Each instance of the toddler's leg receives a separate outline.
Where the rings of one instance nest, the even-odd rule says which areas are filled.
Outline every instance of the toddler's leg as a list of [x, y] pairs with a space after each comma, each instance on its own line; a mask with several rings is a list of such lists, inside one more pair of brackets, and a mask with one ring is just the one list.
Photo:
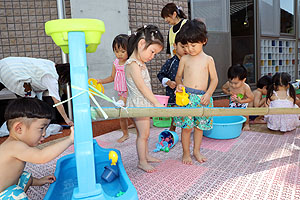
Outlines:
[[186, 129], [182, 128], [181, 138], [182, 142], [183, 153], [182, 160], [183, 164], [186, 164], [191, 165], [192, 163], [192, 159], [190, 153], [190, 137], [192, 129]]
[[[128, 129], [128, 119], [126, 118], [120, 118], [120, 126], [123, 133], [123, 136], [116, 141], [120, 143], [121, 143], [128, 139], [129, 138]], [[122, 100], [126, 106], [126, 100], [128, 99], [123, 96], [120, 96], [120, 100]]]
[[200, 153], [200, 148], [202, 141], [203, 135], [203, 131], [197, 128], [195, 128], [194, 131], [194, 145], [193, 154], [197, 161], [201, 163], [207, 161], [207, 158]]
[[243, 131], [250, 131], [249, 120], [249, 116], [245, 116], [247, 120], [246, 121], [244, 124], [243, 129]]
[[148, 140], [150, 132], [150, 118], [148, 117], [144, 117], [142, 118], [134, 118], [134, 120], [137, 132], [137, 139], [136, 143], [138, 158], [139, 160], [138, 167], [146, 172], [150, 173], [155, 171], [156, 169], [148, 163], [147, 157], [148, 151], [147, 153]]
[[123, 142], [129, 138], [128, 127], [128, 119], [126, 118], [120, 118], [120, 126], [123, 133], [123, 136], [116, 141], [120, 143], [122, 143]]

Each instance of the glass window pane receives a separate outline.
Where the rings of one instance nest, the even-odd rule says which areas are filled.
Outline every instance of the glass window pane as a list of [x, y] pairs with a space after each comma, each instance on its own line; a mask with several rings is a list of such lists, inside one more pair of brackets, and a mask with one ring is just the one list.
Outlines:
[[192, 16], [194, 18], [198, 18], [205, 22], [208, 31], [224, 32], [228, 32], [229, 30], [229, 26], [228, 22], [229, 18], [229, 10], [228, 1], [226, 0], [191, 0]]
[[282, 33], [293, 34], [295, 33], [294, 28], [294, 0], [280, 0], [280, 32]]
[[278, 0], [260, 0], [259, 3], [259, 12], [261, 28], [261, 34], [264, 35], [279, 36], [279, 26], [280, 22], [279, 9]]

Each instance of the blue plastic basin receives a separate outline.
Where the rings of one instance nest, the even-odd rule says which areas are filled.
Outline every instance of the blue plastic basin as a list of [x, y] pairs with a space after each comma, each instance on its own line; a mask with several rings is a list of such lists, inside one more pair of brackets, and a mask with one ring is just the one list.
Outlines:
[[206, 137], [216, 139], [232, 139], [240, 136], [243, 124], [246, 120], [246, 118], [242, 116], [214, 116], [213, 119], [213, 127], [212, 129], [207, 131], [203, 131], [203, 135]]

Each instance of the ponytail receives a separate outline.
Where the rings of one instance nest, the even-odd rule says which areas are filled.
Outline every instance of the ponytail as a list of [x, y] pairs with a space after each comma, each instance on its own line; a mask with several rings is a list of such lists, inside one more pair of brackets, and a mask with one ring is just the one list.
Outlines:
[[181, 7], [175, 6], [177, 5], [173, 3], [169, 3], [167, 4], [163, 7], [163, 8], [161, 12], [161, 17], [164, 18], [168, 17], [173, 15], [174, 12], [176, 12], [177, 16], [182, 19], [187, 19], [187, 17], [184, 13]]
[[296, 102], [296, 92], [292, 84], [290, 82], [289, 84], [289, 93], [290, 97], [292, 97], [294, 101], [294, 105]]
[[137, 50], [139, 41], [143, 38], [146, 42], [146, 44], [145, 48], [147, 48], [151, 45], [153, 44], [157, 44], [163, 47], [164, 47], [164, 40], [162, 35], [158, 28], [159, 27], [157, 27], [153, 25], [144, 25], [144, 26], [138, 29], [137, 30], [137, 31], [130, 36], [128, 40], [128, 46], [127, 50], [128, 58], [130, 57], [135, 50]]

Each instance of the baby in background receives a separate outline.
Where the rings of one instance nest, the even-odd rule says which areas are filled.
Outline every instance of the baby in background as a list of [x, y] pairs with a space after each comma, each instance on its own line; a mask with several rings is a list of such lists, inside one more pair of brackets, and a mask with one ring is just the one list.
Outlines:
[[[266, 98], [262, 96], [268, 95], [267, 94], [268, 88], [270, 87], [272, 83], [272, 79], [270, 76], [266, 75], [265, 75], [258, 80], [257, 85], [257, 89], [253, 90], [254, 100], [248, 104], [248, 107], [265, 107], [266, 103]], [[251, 115], [249, 116], [250, 122], [257, 123], [266, 123], [263, 118], [263, 116], [259, 116], [257, 115], [251, 116]]]
[[[276, 73], [272, 78], [272, 83], [268, 90], [267, 95], [267, 105], [271, 108], [299, 108], [296, 104], [296, 93], [294, 88], [291, 83], [291, 76], [285, 72], [280, 73]], [[297, 114], [282, 114], [280, 115], [265, 115], [265, 119], [267, 123], [267, 127], [272, 130], [278, 130], [282, 132], [291, 131], [297, 128], [300, 124], [299, 115]]]
[[[175, 80], [177, 85], [176, 92], [182, 92], [184, 87], [189, 96], [189, 103], [184, 107], [190, 108], [199, 107], [197, 108], [206, 107], [213, 107], [213, 102], [212, 95], [216, 88], [217, 87], [218, 79], [215, 67], [214, 59], [203, 51], [203, 47], [207, 42], [207, 33], [205, 24], [203, 22], [194, 19], [186, 22], [179, 33], [181, 39], [181, 43], [185, 46], [188, 54], [183, 56], [180, 61], [177, 73]], [[182, 128], [181, 134], [183, 151], [182, 162], [185, 164], [192, 165], [192, 160], [190, 150], [190, 138], [192, 130], [194, 129], [194, 140], [193, 155], [197, 161], [201, 163], [207, 160], [205, 156], [200, 153], [200, 147], [202, 142], [203, 130], [210, 130], [212, 127], [212, 117], [200, 117], [193, 116], [189, 117], [174, 117], [174, 125]], [[210, 78], [210, 84], [208, 83]]]
[[[229, 106], [231, 108], [246, 108], [248, 107], [248, 103], [252, 102], [254, 100], [254, 96], [249, 86], [246, 82], [247, 75], [247, 71], [245, 67], [242, 65], [238, 64], [230, 67], [228, 70], [227, 77], [228, 75], [228, 80], [222, 87], [223, 92], [226, 94], [230, 95], [230, 99]], [[244, 125], [243, 130], [245, 131], [249, 131], [250, 129], [249, 122], [249, 118], [247, 115], [247, 120]]]
[[[162, 84], [166, 89], [166, 96], [169, 96], [168, 105], [175, 106], [175, 96], [176, 84], [175, 79], [181, 57], [187, 54], [187, 52], [184, 47], [184, 45], [180, 42], [181, 38], [180, 39], [180, 34], [177, 34], [175, 38], [174, 49], [176, 53], [172, 58], [168, 59], [164, 65], [162, 67], [160, 71], [157, 75], [158, 78]], [[176, 128], [173, 124], [173, 117], [172, 119], [171, 126], [169, 130], [174, 132]]]
[[[125, 106], [126, 105], [127, 95], [127, 87], [125, 77], [125, 72], [124, 65], [126, 61], [128, 58], [127, 52], [128, 40], [129, 36], [125, 34], [120, 34], [115, 37], [112, 44], [112, 48], [114, 53], [116, 57], [115, 61], [113, 62], [111, 75], [106, 78], [98, 80], [98, 83], [105, 84], [109, 83], [114, 82], [114, 88], [118, 93], [119, 99], [123, 101]], [[123, 136], [116, 141], [120, 143], [121, 143], [128, 139], [129, 138], [128, 127], [128, 119], [126, 118], [120, 118], [120, 126], [123, 133]]]
[[46, 103], [35, 98], [19, 98], [10, 102], [5, 111], [5, 118], [7, 121], [7, 127], [9, 131], [9, 136], [0, 146], [0, 199], [27, 199], [27, 195], [24, 193], [28, 190], [29, 186], [41, 186], [48, 183], [52, 183], [56, 180], [55, 176], [51, 175], [40, 178], [40, 179], [32, 177], [30, 173], [23, 171], [27, 162], [38, 164], [46, 163], [52, 160], [58, 156], [71, 145], [74, 143], [74, 131], [72, 126], [71, 129], [71, 134], [63, 140], [42, 149], [36, 148], [43, 140], [48, 126], [52, 117], [51, 107]]

